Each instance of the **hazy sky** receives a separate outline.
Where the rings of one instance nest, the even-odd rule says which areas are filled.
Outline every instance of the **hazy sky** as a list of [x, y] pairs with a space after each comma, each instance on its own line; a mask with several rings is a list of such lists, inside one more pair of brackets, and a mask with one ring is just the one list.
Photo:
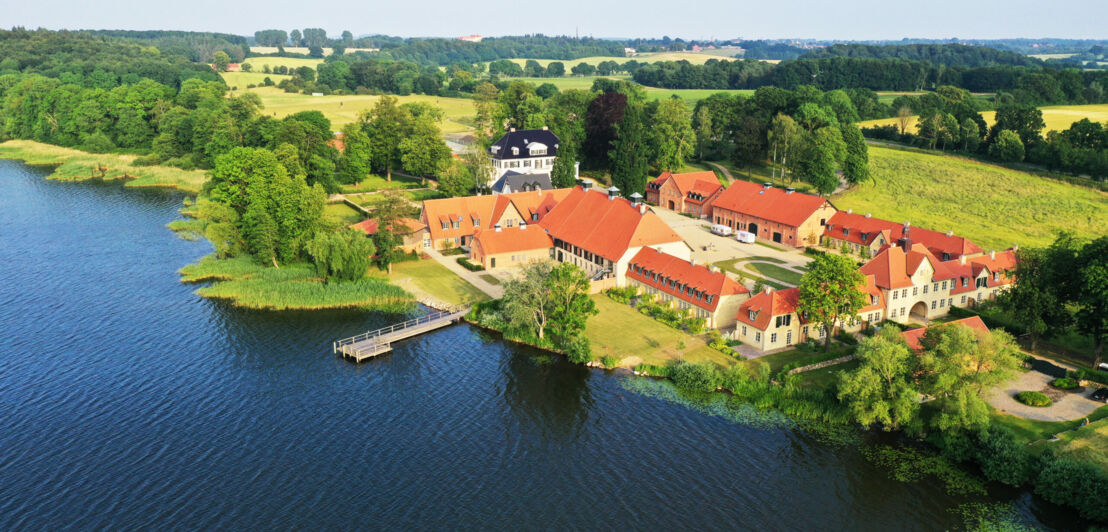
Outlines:
[[647, 0], [612, 2], [597, 0], [517, 1], [377, 0], [191, 0], [168, 2], [141, 0], [0, 0], [0, 27], [67, 29], [170, 29], [223, 32], [246, 35], [260, 29], [322, 27], [335, 37], [347, 28], [356, 35], [378, 33], [406, 36], [515, 35], [530, 33], [591, 35], [597, 37], [682, 37], [687, 39], [738, 38], [899, 39], [905, 37], [950, 38], [1062, 37], [1067, 38], [1108, 38], [1108, 6], [1101, 0], [935, 0], [912, 2], [881, 0], [802, 1], [798, 0], [707, 0], [697, 1]]

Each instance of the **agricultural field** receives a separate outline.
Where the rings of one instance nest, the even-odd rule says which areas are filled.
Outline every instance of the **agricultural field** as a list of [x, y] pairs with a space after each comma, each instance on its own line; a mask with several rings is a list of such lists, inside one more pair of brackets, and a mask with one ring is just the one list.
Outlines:
[[254, 72], [262, 72], [265, 65], [269, 65], [271, 69], [278, 66], [284, 66], [291, 69], [307, 66], [314, 69], [317, 65], [322, 63], [323, 59], [311, 58], [264, 57], [249, 57], [244, 60], [242, 64], [251, 64]]
[[234, 90], [241, 90], [245, 89], [250, 85], [262, 86], [266, 77], [269, 77], [277, 85], [280, 81], [293, 77], [288, 75], [267, 74], [259, 72], [224, 72], [221, 75], [227, 85]]
[[[1090, 105], [1048, 106], [1040, 108], [1042, 112], [1047, 131], [1068, 129], [1071, 124], [1084, 118], [1099, 122], [1108, 122], [1108, 104], [1093, 104]], [[879, 125], [897, 125], [897, 118], [882, 119], [859, 122], [859, 127], [871, 127]], [[990, 126], [995, 122], [995, 111], [984, 111], [980, 114]], [[908, 132], [915, 132], [916, 122], [916, 117], [910, 117]]]
[[[665, 61], [675, 61], [686, 60], [693, 64], [702, 64], [711, 59], [724, 60], [729, 60], [734, 58], [702, 52], [660, 52], [658, 53], [642, 53], [632, 57], [608, 56], [593, 56], [576, 59], [561, 60], [551, 59], [534, 59], [545, 68], [552, 62], [561, 62], [566, 65], [567, 71], [574, 65], [584, 62], [595, 66], [602, 62], [611, 60], [621, 64], [633, 59], [641, 63], [647, 63]], [[528, 59], [522, 58], [509, 60], [523, 66]]]
[[[560, 91], [574, 89], [587, 90], [591, 88], [595, 80], [603, 78], [609, 79], [630, 80], [628, 75], [613, 75], [611, 76], [572, 76], [545, 78], [535, 77], [502, 78], [506, 80], [516, 80], [528, 82], [537, 86], [547, 82], [556, 86]], [[723, 90], [701, 89], [669, 89], [650, 87], [644, 87], [648, 98], [652, 100], [658, 100], [675, 96], [679, 97], [691, 105], [702, 99], [717, 93], [752, 95], [754, 90]]]
[[939, 155], [871, 146], [869, 150], [871, 171], [874, 180], [857, 186], [831, 200], [840, 210], [848, 209], [895, 221], [910, 221], [913, 225], [939, 231], [951, 230], [972, 240], [984, 249], [1005, 249], [1015, 244], [1026, 247], [1049, 245], [1058, 231], [1069, 230], [1081, 236], [1099, 236], [1104, 234], [1104, 220], [1108, 220], [1108, 193], [1048, 179], [1031, 174], [961, 157]]
[[[279, 52], [278, 47], [252, 46], [249, 51], [254, 54], [274, 54]], [[310, 51], [308, 47], [283, 47], [287, 53], [308, 55]], [[373, 48], [347, 48], [346, 52], [350, 53], [359, 51], [374, 52], [380, 50]], [[330, 47], [324, 47], [322, 50], [325, 56], [331, 55], [334, 50]]]
[[1030, 54], [1027, 56], [1034, 58], [1042, 60], [1057, 59], [1065, 59], [1077, 55], [1072, 53], [1058, 53], [1056, 54]]
[[[361, 112], [372, 107], [380, 97], [376, 95], [338, 95], [314, 96], [296, 93], [287, 93], [275, 87], [258, 87], [248, 90], [257, 94], [261, 97], [265, 112], [278, 119], [301, 111], [314, 110], [321, 111], [332, 123], [333, 128], [337, 130], [346, 124], [356, 121]], [[464, 98], [452, 98], [422, 95], [397, 96], [400, 103], [423, 102], [431, 104], [442, 109], [444, 113], [444, 120], [440, 125], [444, 133], [456, 133], [470, 131], [474, 112], [472, 101]], [[240, 86], [239, 91], [247, 90]]]

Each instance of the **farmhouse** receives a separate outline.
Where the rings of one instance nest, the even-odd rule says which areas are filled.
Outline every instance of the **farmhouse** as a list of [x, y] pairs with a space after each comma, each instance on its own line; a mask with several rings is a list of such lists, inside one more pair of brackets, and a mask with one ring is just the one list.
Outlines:
[[587, 272], [593, 282], [593, 290], [598, 291], [615, 286], [626, 286], [627, 263], [644, 247], [651, 247], [684, 260], [690, 260], [692, 248], [641, 201], [641, 196], [633, 195], [631, 200], [619, 197], [619, 191], [615, 187], [609, 188], [607, 193], [576, 187], [551, 210], [540, 218], [540, 225], [547, 230], [553, 242], [552, 256], [556, 261], [575, 264]]
[[498, 224], [503, 228], [512, 228], [523, 222], [534, 224], [540, 221], [562, 199], [570, 193], [572, 189], [556, 189], [493, 195], [459, 197], [429, 200], [424, 201], [420, 221], [427, 226], [423, 236], [423, 248], [443, 249], [456, 246], [468, 246], [478, 229], [492, 230]]
[[547, 128], [519, 130], [512, 128], [488, 149], [492, 164], [492, 172], [487, 181], [490, 186], [510, 171], [520, 174], [550, 173], [557, 155], [559, 140], [557, 136]]
[[629, 262], [627, 274], [628, 286], [637, 288], [641, 292], [664, 303], [670, 304], [678, 309], [691, 312], [693, 316], [705, 319], [708, 327], [720, 329], [734, 325], [738, 306], [750, 296], [745, 287], [719, 271], [646, 247], [641, 249]]
[[712, 203], [723, 192], [723, 188], [713, 171], [674, 174], [666, 171], [648, 184], [646, 190], [646, 202], [674, 211], [692, 214], [696, 216], [708, 215]]
[[989, 329], [979, 316], [972, 316], [964, 319], [951, 321], [947, 323], [930, 327], [923, 327], [909, 330], [900, 333], [901, 337], [905, 340], [909, 348], [914, 351], [918, 351], [922, 349], [921, 340], [926, 331], [932, 328], [940, 326], [951, 325], [966, 327], [979, 333], [988, 333]]
[[756, 237], [796, 247], [816, 244], [823, 233], [823, 227], [835, 212], [834, 206], [823, 197], [795, 192], [791, 189], [778, 189], [767, 184], [763, 186], [744, 181], [735, 181], [721, 193], [711, 204], [711, 217], [714, 223], [753, 233]]
[[972, 257], [982, 254], [982, 249], [966, 238], [955, 235], [951, 232], [942, 233], [917, 227], [911, 227], [909, 223], [902, 224], [873, 217], [868, 213], [864, 215], [856, 214], [851, 211], [837, 211], [824, 226], [823, 243], [840, 250], [845, 246], [852, 253], [859, 253], [863, 256], [875, 256], [884, 246], [897, 244], [906, 240], [922, 244], [938, 258], [943, 261], [955, 260], [963, 256]]
[[[426, 225], [420, 221], [410, 218], [401, 218], [392, 223], [389, 228], [401, 239], [400, 249], [409, 253], [418, 253], [423, 245], [423, 236], [426, 230]], [[363, 232], [368, 236], [372, 236], [377, 232], [379, 225], [376, 219], [370, 218], [358, 223], [349, 226], [349, 227]]]
[[525, 222], [520, 222], [518, 226], [506, 229], [496, 225], [493, 230], [477, 230], [472, 241], [470, 257], [472, 261], [480, 264], [487, 270], [516, 268], [534, 260], [549, 259], [553, 242], [545, 230], [538, 225], [530, 226]]

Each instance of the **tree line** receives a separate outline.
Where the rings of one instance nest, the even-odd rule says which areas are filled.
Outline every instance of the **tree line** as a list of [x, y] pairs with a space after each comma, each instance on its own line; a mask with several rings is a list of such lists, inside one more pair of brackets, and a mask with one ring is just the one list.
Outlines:
[[81, 30], [81, 32], [99, 36], [104, 36], [157, 47], [163, 54], [184, 56], [191, 61], [203, 63], [210, 62], [216, 52], [225, 52], [234, 62], [239, 62], [249, 54], [249, 46], [245, 37], [223, 33], [153, 30], [136, 31], [130, 30]]
[[959, 44], [914, 44], [892, 45], [842, 44], [835, 44], [831, 46], [810, 50], [799, 57], [806, 59], [841, 57], [886, 59], [893, 58], [926, 62], [936, 65], [963, 67], [978, 67], [1000, 65], [1031, 66], [1043, 66], [1043, 61], [1020, 53], [983, 46]]

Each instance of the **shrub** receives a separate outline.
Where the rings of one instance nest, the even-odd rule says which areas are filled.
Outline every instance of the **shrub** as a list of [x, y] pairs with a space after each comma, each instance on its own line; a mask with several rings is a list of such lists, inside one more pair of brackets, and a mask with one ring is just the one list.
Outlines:
[[664, 377], [670, 377], [672, 373], [672, 368], [669, 366], [659, 366], [642, 363], [634, 367], [636, 372], [644, 373], [651, 376]]
[[589, 361], [592, 359], [590, 342], [587, 336], [580, 334], [569, 339], [566, 343], [564, 347], [567, 357], [570, 362], [581, 364]]
[[1070, 506], [1078, 510], [1081, 517], [1100, 521], [1108, 520], [1108, 505], [1103, 504], [1108, 497], [1108, 476], [1095, 466], [1084, 462], [1079, 462], [1064, 456], [1057, 456], [1047, 453], [1041, 458], [1041, 469], [1035, 483], [1035, 493], [1052, 503]]
[[441, 254], [445, 256], [464, 255], [467, 253], [463, 248], [459, 247], [454, 247], [441, 251]]
[[835, 339], [847, 345], [857, 345], [858, 341], [856, 337], [852, 334], [844, 330], [840, 329], [835, 335]]
[[1016, 394], [1015, 399], [1019, 402], [1032, 407], [1046, 407], [1051, 405], [1052, 403], [1051, 399], [1046, 395], [1040, 392], [1034, 391], [1023, 391]]
[[607, 290], [606, 293], [608, 297], [617, 302], [627, 304], [637, 295], [637, 288], [630, 286], [620, 288], [612, 288]]
[[456, 260], [458, 264], [471, 271], [483, 271], [485, 268], [479, 264], [475, 264], [464, 257], [460, 257]]
[[1081, 368], [1075, 374], [1078, 379], [1091, 381], [1103, 384], [1108, 384], [1108, 372], [1098, 371], [1100, 370], [1092, 370], [1085, 368]]
[[607, 368], [613, 368], [617, 366], [619, 362], [618, 358], [612, 355], [606, 355], [601, 358], [601, 363]]
[[679, 362], [672, 368], [671, 377], [677, 387], [684, 390], [698, 392], [711, 392], [717, 389], [721, 382], [721, 376], [715, 365], [708, 363], [694, 364]]
[[977, 435], [978, 445], [976, 451], [976, 459], [986, 477], [992, 480], [1013, 486], [1021, 485], [1028, 480], [1031, 463], [1031, 457], [1024, 447], [1017, 443], [1013, 435], [1001, 429], [992, 428]]
[[1073, 390], [1078, 388], [1079, 384], [1077, 380], [1067, 377], [1063, 377], [1055, 379], [1050, 383], [1053, 387], [1064, 390]]
[[803, 253], [810, 256], [815, 257], [821, 256], [826, 254], [826, 251], [821, 250], [817, 248], [811, 247], [806, 247]]
[[371, 263], [371, 257], [374, 252], [374, 244], [363, 234], [355, 230], [348, 229], [335, 233], [319, 232], [308, 242], [306, 249], [312, 260], [318, 275], [326, 280], [351, 281], [363, 278]]

